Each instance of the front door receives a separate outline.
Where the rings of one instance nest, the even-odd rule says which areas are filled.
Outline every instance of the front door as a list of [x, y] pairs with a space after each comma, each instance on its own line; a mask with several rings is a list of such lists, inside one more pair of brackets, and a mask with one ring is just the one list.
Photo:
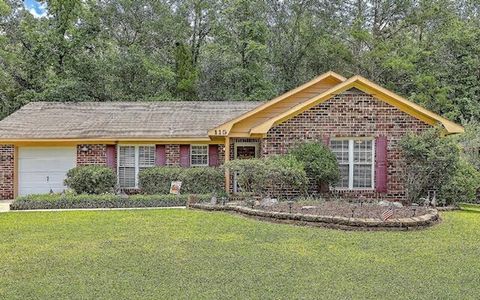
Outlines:
[[[238, 142], [240, 143], [235, 143], [234, 148], [234, 159], [250, 159], [257, 158], [259, 155], [259, 143], [257, 142]], [[240, 187], [238, 186], [237, 179], [237, 173], [234, 174], [233, 189], [234, 193], [240, 192]]]

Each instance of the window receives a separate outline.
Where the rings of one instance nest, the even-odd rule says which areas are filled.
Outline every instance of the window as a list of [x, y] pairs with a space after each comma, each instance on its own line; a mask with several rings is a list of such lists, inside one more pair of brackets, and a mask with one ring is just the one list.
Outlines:
[[120, 145], [118, 148], [118, 183], [121, 188], [138, 188], [138, 174], [143, 170], [147, 168], [155, 166], [155, 146], [127, 146]]
[[352, 139], [344, 139], [340, 140], [331, 140], [331, 149], [336, 156], [339, 164], [340, 174], [340, 179], [337, 185], [337, 188], [342, 189], [372, 189], [374, 185], [374, 145], [373, 140], [360, 139], [356, 140]]
[[191, 145], [190, 151], [191, 157], [191, 166], [208, 166], [208, 159], [209, 161], [208, 152], [208, 145]]

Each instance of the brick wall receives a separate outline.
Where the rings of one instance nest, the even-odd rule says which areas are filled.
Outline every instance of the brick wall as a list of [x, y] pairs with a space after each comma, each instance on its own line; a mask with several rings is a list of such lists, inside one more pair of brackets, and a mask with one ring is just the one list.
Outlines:
[[337, 192], [341, 197], [354, 198], [362, 195], [368, 198], [383, 198], [400, 201], [405, 199], [405, 191], [403, 182], [404, 170], [404, 163], [402, 159], [398, 143], [402, 136], [409, 132], [421, 132], [430, 126], [390, 105], [358, 90], [354, 89], [336, 96], [272, 128], [262, 142], [262, 157], [274, 154], [285, 154], [297, 141], [312, 140], [322, 141], [323, 136], [333, 137], [370, 137], [387, 136], [388, 144], [387, 156], [388, 162], [388, 181], [386, 194], [378, 194], [374, 191], [347, 191]]
[[[77, 166], [94, 165], [106, 165], [107, 159], [106, 148], [106, 144], [81, 144], [77, 146]], [[83, 151], [85, 147], [88, 151]]]
[[180, 164], [180, 145], [176, 144], [167, 144], [166, 147], [166, 165], [169, 166], [179, 166]]
[[8, 200], [14, 198], [14, 159], [15, 149], [13, 145], [0, 145], [0, 200]]

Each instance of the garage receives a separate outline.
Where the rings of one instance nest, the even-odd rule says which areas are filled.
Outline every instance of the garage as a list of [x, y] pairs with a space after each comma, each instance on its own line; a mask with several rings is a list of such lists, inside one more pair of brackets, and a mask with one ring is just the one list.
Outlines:
[[18, 194], [21, 196], [31, 194], [45, 194], [51, 191], [56, 192], [61, 192], [65, 190], [64, 180], [68, 171], [76, 165], [76, 147], [19, 147], [18, 154]]

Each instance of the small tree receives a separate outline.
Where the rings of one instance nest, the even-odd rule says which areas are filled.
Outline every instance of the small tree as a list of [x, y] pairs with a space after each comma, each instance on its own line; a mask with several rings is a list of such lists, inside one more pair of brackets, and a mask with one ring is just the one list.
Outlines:
[[325, 185], [334, 184], [339, 180], [340, 176], [339, 169], [335, 154], [327, 147], [321, 143], [317, 142], [308, 142], [297, 145], [289, 153], [294, 156], [297, 160], [303, 163], [307, 175], [311, 183], [312, 183], [319, 189], [323, 183]]
[[480, 187], [480, 172], [471, 164], [463, 159], [461, 159], [455, 172], [447, 182], [440, 187], [439, 196], [438, 198], [441, 205], [449, 205], [461, 202], [475, 202], [476, 200], [477, 191]]
[[459, 148], [452, 138], [446, 137], [441, 137], [441, 129], [435, 128], [419, 134], [410, 133], [402, 138], [400, 145], [406, 165], [406, 179], [407, 199], [411, 202], [418, 202], [421, 197], [428, 196], [428, 189], [438, 190], [451, 179], [457, 168], [459, 159]]
[[480, 122], [475, 120], [471, 120], [465, 124], [465, 133], [457, 136], [457, 138], [461, 146], [463, 151], [461, 153], [462, 158], [472, 165], [478, 170], [480, 171]]

